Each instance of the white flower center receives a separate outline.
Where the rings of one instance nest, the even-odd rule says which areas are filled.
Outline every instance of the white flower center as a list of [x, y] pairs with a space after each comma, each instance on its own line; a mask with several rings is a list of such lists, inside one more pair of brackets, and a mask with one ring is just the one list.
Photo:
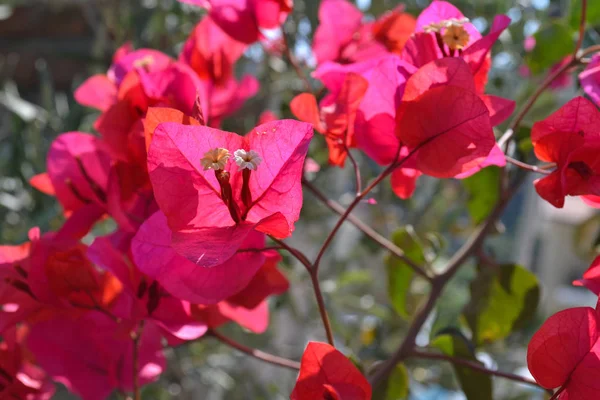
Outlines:
[[258, 166], [262, 161], [262, 159], [256, 151], [252, 150], [247, 151], [240, 149], [234, 152], [235, 161], [238, 167], [242, 169], [256, 170]]

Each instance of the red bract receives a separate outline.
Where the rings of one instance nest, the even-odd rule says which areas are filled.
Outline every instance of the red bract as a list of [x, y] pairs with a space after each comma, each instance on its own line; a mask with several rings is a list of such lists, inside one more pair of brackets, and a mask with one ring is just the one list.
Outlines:
[[174, 296], [194, 303], [209, 304], [214, 304], [238, 292], [247, 285], [265, 261], [265, 255], [259, 249], [264, 247], [264, 234], [257, 232], [250, 232], [239, 245], [248, 251], [241, 251], [221, 263], [210, 268], [204, 268], [178, 254], [171, 246], [172, 234], [167, 225], [167, 220], [162, 212], [157, 212], [144, 223], [134, 238], [132, 244], [133, 256], [140, 270], [150, 277], [157, 280], [166, 290]]
[[352, 363], [349, 359], [329, 344], [314, 342], [309, 342], [302, 357], [300, 372], [295, 387], [289, 399], [294, 400], [334, 399], [339, 400], [370, 400], [372, 391], [370, 385], [366, 379]]
[[343, 85], [350, 74], [356, 74], [363, 78], [369, 84], [358, 106], [356, 118], [355, 137], [357, 146], [377, 162], [384, 165], [392, 162], [397, 152], [399, 144], [394, 132], [396, 110], [400, 103], [406, 81], [410, 75], [416, 71], [412, 66], [404, 63], [393, 54], [363, 62], [346, 65], [334, 63], [325, 63], [314, 72], [314, 76], [322, 81], [332, 95], [340, 92]]
[[206, 127], [164, 123], [157, 128], [148, 154], [148, 165], [156, 199], [167, 220], [169, 227], [173, 232], [171, 245], [181, 254], [199, 266], [209, 267], [221, 264], [233, 256], [250, 233], [255, 229], [282, 239], [289, 236], [299, 215], [302, 204], [301, 178], [303, 163], [313, 131], [309, 124], [288, 120], [281, 120], [258, 126], [243, 138], [235, 134]]
[[600, 113], [592, 103], [582, 97], [578, 97], [570, 101], [554, 113], [544, 120], [534, 124], [531, 136], [536, 156], [543, 161], [556, 163], [557, 168], [549, 175], [535, 181], [535, 188], [539, 195], [556, 207], [563, 207], [565, 196], [592, 195], [600, 195], [600, 162], [597, 155], [600, 150]]
[[237, 41], [249, 44], [254, 42], [264, 37], [261, 30], [275, 29], [281, 26], [291, 11], [293, 6], [293, 0], [180, 0], [180, 1], [200, 6], [207, 9], [210, 16], [222, 30]]
[[[485, 103], [475, 91], [475, 85], [469, 68], [462, 60], [455, 58], [447, 58], [432, 62], [423, 67], [408, 80], [401, 103], [396, 116], [397, 123], [396, 130], [398, 137], [414, 154], [417, 169], [426, 174], [442, 178], [452, 177], [468, 171], [484, 162], [494, 147], [495, 143], [490, 113]], [[445, 115], [444, 119], [436, 118], [437, 115]]]
[[103, 208], [106, 202], [110, 164], [110, 158], [107, 152], [102, 149], [100, 140], [95, 136], [81, 132], [69, 132], [61, 135], [55, 139], [50, 147], [47, 158], [47, 173], [35, 176], [31, 181], [32, 185], [43, 192], [54, 194], [63, 207], [67, 215], [88, 204], [95, 204]]
[[2, 339], [0, 342], [0, 399], [49, 400], [55, 392], [54, 386], [47, 376], [45, 372], [38, 367], [27, 360], [26, 355], [27, 349], [23, 346], [24, 339], [27, 333], [27, 328], [23, 326], [2, 333]]
[[598, 343], [600, 328], [598, 311], [590, 307], [579, 307], [561, 311], [551, 316], [533, 336], [528, 347], [527, 361], [529, 369], [536, 380], [542, 387], [550, 389], [564, 387], [558, 398], [565, 400], [587, 400], [597, 398], [600, 366], [599, 349]]
[[583, 275], [582, 279], [577, 280], [572, 283], [576, 286], [584, 286], [595, 294], [600, 296], [600, 256], [594, 259], [592, 263], [588, 269]]
[[413, 16], [402, 12], [402, 6], [383, 15], [375, 23], [363, 23], [363, 14], [352, 4], [345, 0], [323, 0], [319, 8], [319, 25], [314, 35], [313, 50], [318, 64], [330, 61], [336, 61], [344, 63], [363, 61], [384, 55], [388, 52], [400, 53], [406, 42], [414, 30], [416, 21]]
[[329, 150], [329, 164], [339, 166], [344, 165], [347, 154], [349, 148], [356, 147], [354, 133], [354, 128], [357, 109], [367, 90], [368, 84], [366, 80], [356, 73], [348, 73], [345, 77], [341, 87], [338, 92], [332, 92], [321, 101], [320, 108], [320, 114], [314, 94], [306, 93], [300, 94], [290, 102], [290, 109], [300, 120], [311, 123], [318, 132], [325, 135], [326, 140]]
[[180, 55], [179, 59], [189, 65], [198, 75], [201, 79], [213, 82], [216, 85], [220, 85], [233, 76], [233, 65], [243, 53], [247, 46], [247, 44], [236, 41], [222, 31], [218, 26], [211, 18], [207, 16], [198, 23], [188, 38]]
[[500, 35], [510, 24], [510, 18], [504, 15], [496, 16], [488, 35], [483, 37], [461, 12], [453, 5], [444, 1], [435, 1], [419, 15], [417, 20], [416, 33], [406, 44], [401, 56], [404, 60], [418, 67], [422, 66], [436, 59], [457, 56], [463, 58], [469, 66], [475, 78], [475, 82], [478, 92], [483, 93], [487, 80], [487, 76], [491, 63], [490, 52], [491, 48]]
[[[133, 345], [129, 332], [107, 316], [96, 311], [92, 311], [82, 316], [60, 316], [33, 324], [27, 340], [28, 347], [41, 367], [56, 381], [62, 383], [71, 391], [78, 394], [86, 400], [105, 400], [113, 390], [131, 391], [133, 387]], [[141, 385], [155, 380], [165, 368], [165, 359], [162, 353], [161, 336], [157, 328], [150, 325], [143, 328], [139, 342], [138, 357], [139, 372], [138, 378]]]
[[192, 305], [192, 314], [200, 321], [205, 323], [211, 328], [216, 328], [228, 322], [232, 321], [249, 330], [256, 333], [262, 333], [267, 330], [269, 319], [269, 308], [266, 300], [268, 296], [284, 293], [289, 287], [289, 283], [283, 274], [277, 269], [277, 265], [281, 258], [276, 252], [264, 252], [265, 262], [246, 287], [231, 297], [214, 305]]

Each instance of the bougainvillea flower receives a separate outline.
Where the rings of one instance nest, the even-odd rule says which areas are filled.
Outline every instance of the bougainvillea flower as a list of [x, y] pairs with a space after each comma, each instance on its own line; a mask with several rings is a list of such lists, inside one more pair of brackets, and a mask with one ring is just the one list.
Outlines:
[[156, 280], [173, 296], [193, 303], [208, 304], [214, 304], [231, 296], [243, 289], [250, 281], [264, 263], [266, 258], [263, 252], [255, 250], [264, 247], [265, 240], [264, 235], [258, 232], [252, 232], [248, 234], [240, 245], [242, 249], [246, 248], [250, 251], [242, 251], [228, 258], [224, 263], [207, 268], [200, 266], [178, 254], [171, 245], [173, 235], [167, 224], [167, 219], [162, 212], [157, 212], [142, 225], [132, 242], [132, 249], [133, 257], [139, 269], [148, 276]]
[[46, 400], [51, 399], [55, 391], [54, 386], [44, 371], [26, 359], [26, 355], [27, 349], [23, 347], [23, 342], [28, 329], [24, 326], [22, 326], [3, 333], [0, 342], [0, 398], [7, 399]]
[[207, 267], [221, 264], [234, 255], [248, 235], [255, 230], [281, 238], [289, 237], [302, 207], [302, 190], [300, 181], [304, 160], [313, 131], [311, 124], [288, 120], [281, 120], [258, 126], [244, 137], [228, 132], [201, 126], [189, 126], [173, 123], [162, 123], [155, 131], [148, 155], [148, 167], [157, 203], [165, 215], [169, 228], [173, 231], [171, 242], [176, 251], [200, 266]]
[[244, 76], [239, 83], [233, 75], [233, 66], [247, 47], [246, 43], [240, 42], [227, 35], [208, 15], [197, 25], [186, 42], [179, 58], [181, 62], [187, 64], [198, 76], [203, 84], [199, 93], [206, 118], [210, 126], [219, 127], [222, 118], [236, 111], [246, 99], [252, 96], [257, 92], [259, 84], [255, 78], [249, 75]]
[[355, 124], [354, 134], [356, 141], [356, 146], [377, 162], [383, 165], [391, 163], [396, 155], [399, 144], [398, 140], [394, 133], [396, 109], [400, 104], [406, 79], [417, 70], [409, 64], [402, 62], [396, 55], [389, 55], [367, 61], [346, 65], [334, 63], [326, 63], [319, 67], [313, 74], [316, 78], [320, 79], [331, 94], [340, 93], [348, 74], [358, 74], [367, 81], [368, 87], [358, 107]]
[[582, 97], [573, 99], [547, 118], [534, 124], [531, 135], [535, 153], [540, 160], [557, 164], [557, 168], [550, 174], [534, 182], [536, 190], [540, 196], [556, 207], [563, 207], [565, 196], [592, 195], [600, 195], [600, 162], [597, 155], [600, 150], [600, 113], [591, 102]]
[[107, 152], [103, 150], [99, 139], [93, 135], [80, 132], [70, 132], [59, 135], [51, 144], [47, 157], [47, 173], [43, 175], [36, 175], [30, 182], [33, 186], [46, 193], [54, 193], [67, 214], [77, 210], [87, 204], [93, 203], [101, 205], [105, 204], [110, 164], [110, 158]]
[[448, 2], [435, 0], [418, 16], [416, 26], [416, 35], [406, 42], [401, 58], [417, 67], [422, 66], [436, 59], [455, 56], [463, 58], [468, 64], [475, 78], [476, 87], [478, 92], [483, 93], [491, 63], [490, 50], [500, 35], [510, 24], [510, 18], [504, 15], [500, 15], [495, 17], [488, 35], [483, 37], [461, 12], [454, 6]]
[[597, 305], [596, 310], [590, 307], [582, 307], [567, 309], [559, 312], [550, 317], [534, 335], [529, 343], [527, 358], [529, 370], [540, 386], [549, 389], [564, 387], [557, 399], [582, 400], [593, 399], [597, 397], [600, 374], [600, 356], [598, 348], [598, 342], [600, 335], [600, 324]]
[[137, 165], [112, 161], [108, 152], [100, 139], [90, 134], [79, 132], [69, 132], [58, 136], [51, 144], [47, 160], [47, 172], [33, 177], [30, 182], [35, 187], [45, 193], [55, 195], [68, 215], [90, 205], [94, 205], [99, 209], [93, 213], [99, 218], [105, 213], [110, 214], [120, 226], [131, 231], [136, 231], [138, 224], [155, 210], [151, 189], [146, 171]]
[[233, 65], [243, 53], [247, 46], [247, 44], [239, 42], [233, 39], [219, 28], [211, 18], [207, 16], [200, 21], [196, 26], [185, 43], [179, 59], [190, 66], [198, 75], [203, 80], [207, 80], [212, 82], [216, 85], [220, 85], [231, 77], [233, 73]]
[[582, 87], [586, 94], [598, 105], [600, 104], [600, 55], [596, 54], [592, 58], [590, 62], [586, 67], [579, 75], [579, 79]]
[[[485, 103], [476, 92], [472, 74], [465, 62], [458, 58], [447, 58], [432, 62], [423, 67], [407, 81], [402, 101], [396, 116], [397, 123], [396, 130], [398, 137], [414, 154], [417, 169], [429, 175], [441, 178], [453, 177], [481, 164], [489, 155], [495, 144], [495, 140], [489, 111]], [[446, 115], [443, 119], [435, 117], [439, 115]]]
[[76, 101], [83, 105], [105, 111], [112, 105], [117, 102], [117, 94], [121, 83], [128, 72], [140, 65], [143, 63], [145, 68], [158, 69], [164, 68], [171, 60], [168, 56], [155, 50], [147, 49], [140, 49], [136, 51], [132, 51], [131, 46], [126, 44], [117, 50], [113, 58], [113, 63], [106, 74], [97, 74], [87, 79], [82, 85], [78, 87], [74, 94]]
[[268, 30], [277, 28], [281, 26], [291, 11], [293, 6], [293, 1], [289, 0], [180, 0], [180, 1], [200, 6], [208, 10], [210, 16], [221, 29], [231, 37], [240, 42], [250, 44], [264, 37], [260, 30]]
[[86, 256], [87, 247], [78, 241], [87, 233], [97, 218], [89, 208], [83, 208], [72, 215], [59, 231], [41, 235], [38, 228], [32, 229], [29, 234], [30, 242], [19, 247], [28, 250], [15, 257], [14, 246], [2, 248], [0, 252], [6, 254], [9, 249], [14, 254], [0, 264], [0, 275], [6, 285], [29, 296], [34, 302], [25, 297], [17, 304], [19, 314], [10, 316], [13, 320], [17, 316], [24, 318], [38, 310], [40, 305], [66, 309], [80, 308], [87, 309], [110, 304], [121, 289], [121, 285], [109, 274], [100, 274]]
[[315, 32], [313, 43], [313, 49], [318, 65], [330, 61], [345, 63], [364, 61], [382, 56], [389, 52], [400, 53], [415, 28], [416, 21], [414, 17], [404, 12], [401, 6], [382, 15], [377, 21], [370, 23], [363, 23], [363, 14], [351, 3], [346, 0], [325, 0], [320, 3], [319, 10], [319, 25]]
[[300, 372], [296, 384], [290, 397], [291, 400], [331, 399], [346, 400], [371, 400], [372, 388], [366, 379], [348, 358], [329, 344], [316, 342], [309, 342], [302, 356]]
[[338, 93], [331, 92], [321, 101], [319, 113], [315, 96], [310, 93], [303, 93], [294, 98], [290, 104], [290, 109], [300, 120], [311, 123], [316, 131], [324, 135], [329, 149], [329, 163], [340, 167], [344, 165], [347, 154], [349, 148], [356, 147], [354, 133], [355, 120], [358, 107], [368, 88], [368, 81], [356, 73], [347, 73]]
[[[67, 315], [41, 321], [32, 325], [27, 341], [28, 347], [38, 363], [54, 380], [63, 384], [71, 391], [88, 400], [105, 400], [113, 390], [129, 391], [133, 390], [133, 341], [128, 332], [120, 327], [119, 323], [97, 311], [92, 311], [80, 316], [74, 317]], [[149, 325], [143, 328], [139, 341], [137, 362], [139, 366], [138, 380], [140, 385], [155, 381], [165, 367], [165, 359], [162, 353], [161, 335], [156, 327]]]

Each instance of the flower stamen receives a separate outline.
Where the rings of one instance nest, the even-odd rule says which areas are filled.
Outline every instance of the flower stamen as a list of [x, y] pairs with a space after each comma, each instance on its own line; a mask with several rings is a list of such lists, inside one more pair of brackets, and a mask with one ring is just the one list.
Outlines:
[[211, 169], [216, 171], [224, 169], [231, 155], [231, 154], [227, 149], [223, 148], [215, 148], [206, 152], [203, 157], [200, 161], [203, 170], [207, 170]]

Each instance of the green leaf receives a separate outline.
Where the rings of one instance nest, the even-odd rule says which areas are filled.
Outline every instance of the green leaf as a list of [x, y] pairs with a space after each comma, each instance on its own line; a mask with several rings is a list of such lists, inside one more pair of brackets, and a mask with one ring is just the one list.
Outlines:
[[472, 281], [470, 286], [471, 298], [469, 303], [464, 309], [463, 313], [472, 331], [473, 336], [472, 340], [476, 345], [495, 341], [504, 338], [514, 331], [522, 327], [524, 323], [533, 317], [539, 303], [540, 291], [538, 281], [534, 274], [518, 264], [499, 265], [496, 269], [491, 266], [482, 266], [476, 279]]
[[388, 382], [386, 391], [385, 400], [403, 400], [407, 398], [409, 390], [409, 379], [408, 372], [406, 368], [403, 364], [397, 364], [395, 368], [390, 375]]
[[[407, 308], [407, 300], [410, 293], [410, 288], [414, 275], [413, 269], [404, 262], [393, 255], [389, 255], [386, 259], [386, 267], [388, 278], [388, 293], [393, 307], [398, 314], [404, 318], [409, 318], [410, 314]], [[408, 225], [393, 233], [392, 238], [393, 243], [403, 250], [406, 256], [417, 264], [423, 265], [426, 260], [422, 246], [412, 226]]]
[[[586, 11], [586, 21], [589, 25], [596, 26], [600, 24], [600, 2], [596, 1], [588, 1]], [[571, 0], [570, 16], [569, 21], [569, 25], [575, 30], [577, 30], [579, 26], [581, 18], [581, 12], [582, 0]]]
[[374, 399], [391, 400], [404, 400], [408, 398], [409, 390], [409, 377], [407, 369], [403, 363], [399, 363], [384, 382], [376, 388], [372, 398]]
[[537, 74], [541, 72], [560, 61], [574, 50], [573, 30], [567, 24], [555, 19], [545, 24], [539, 31], [533, 35], [536, 40], [536, 44], [534, 48], [526, 57], [526, 61], [533, 74]]
[[[458, 380], [465, 395], [468, 400], [492, 400], [492, 383], [491, 376], [464, 366], [453, 365]], [[469, 347], [468, 342], [465, 338], [457, 335], [444, 334], [437, 337], [431, 342], [430, 346], [437, 348], [447, 355], [457, 358], [478, 362]]]
[[497, 202], [499, 194], [500, 167], [487, 167], [470, 177], [462, 180], [464, 186], [469, 194], [469, 199], [467, 203], [467, 207], [474, 222], [478, 224], [484, 220], [489, 214]]

